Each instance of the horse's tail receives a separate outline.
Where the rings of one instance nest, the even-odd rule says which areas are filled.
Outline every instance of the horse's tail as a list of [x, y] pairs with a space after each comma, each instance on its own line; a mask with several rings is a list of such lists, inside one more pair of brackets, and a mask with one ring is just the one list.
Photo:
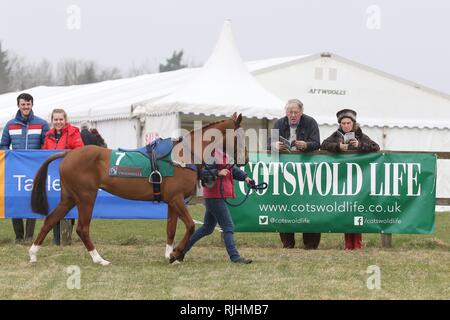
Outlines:
[[48, 168], [49, 164], [56, 159], [63, 158], [67, 155], [68, 151], [58, 153], [51, 156], [45, 161], [39, 169], [34, 179], [32, 192], [31, 197], [31, 203], [32, 211], [43, 215], [47, 215], [49, 209], [47, 196], [46, 183]]

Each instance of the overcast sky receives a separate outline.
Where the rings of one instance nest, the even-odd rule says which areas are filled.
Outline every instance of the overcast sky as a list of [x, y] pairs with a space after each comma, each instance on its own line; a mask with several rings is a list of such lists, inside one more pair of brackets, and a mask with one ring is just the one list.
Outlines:
[[356, 0], [352, 1], [248, 0], [183, 0], [114, 1], [98, 0], [0, 0], [0, 38], [4, 48], [12, 51], [33, 61], [47, 58], [55, 63], [67, 57], [95, 60], [105, 67], [116, 66], [126, 71], [133, 64], [149, 63], [156, 66], [175, 50], [184, 49], [187, 62], [198, 65], [204, 63], [213, 48], [225, 19], [230, 19], [238, 47], [244, 60], [251, 60], [307, 54], [329, 51], [358, 62], [450, 94], [450, 1], [440, 0], [414, 1]]

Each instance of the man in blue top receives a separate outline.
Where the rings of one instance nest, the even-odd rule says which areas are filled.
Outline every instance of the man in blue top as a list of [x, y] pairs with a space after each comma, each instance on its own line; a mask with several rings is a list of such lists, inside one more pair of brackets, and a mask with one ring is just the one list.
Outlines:
[[[46, 133], [49, 129], [48, 123], [44, 120], [38, 117], [34, 116], [32, 109], [33, 105], [33, 98], [30, 94], [22, 93], [17, 98], [17, 105], [19, 109], [15, 118], [7, 122], [4, 128], [1, 140], [0, 147], [2, 149], [9, 149], [11, 145], [13, 150], [22, 149], [40, 149], [43, 144]], [[26, 219], [25, 233], [24, 232], [24, 225], [22, 219], [12, 219], [13, 226], [16, 237], [16, 242], [21, 242], [25, 239], [26, 242], [32, 242], [35, 226], [35, 219]]]

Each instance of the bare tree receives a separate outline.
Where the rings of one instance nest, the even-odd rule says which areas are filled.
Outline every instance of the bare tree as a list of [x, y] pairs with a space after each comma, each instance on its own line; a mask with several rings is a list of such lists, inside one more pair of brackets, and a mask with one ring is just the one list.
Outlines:
[[140, 75], [147, 74], [155, 73], [156, 71], [156, 66], [155, 68], [156, 63], [152, 65], [150, 62], [146, 61], [147, 62], [144, 62], [139, 65], [135, 65], [135, 63], [133, 62], [127, 73], [127, 76], [131, 77], [135, 77]]
[[37, 63], [28, 63], [25, 58], [13, 53], [10, 53], [10, 89], [13, 91], [18, 91], [41, 85], [51, 86], [56, 84], [53, 73], [53, 67], [50, 61], [45, 59]]
[[57, 77], [59, 85], [69, 85], [86, 84], [101, 81], [118, 79], [122, 77], [120, 70], [114, 67], [110, 68], [103, 68], [93, 61], [77, 59], [66, 59], [57, 64]]
[[192, 57], [193, 58], [188, 58], [187, 61], [188, 59], [187, 65], [188, 63], [188, 68], [199, 68], [203, 66], [204, 64], [205, 63], [201, 63], [194, 60], [196, 59]]
[[58, 84], [66, 86], [70, 85], [79, 84], [78, 82], [80, 77], [81, 71], [80, 61], [75, 59], [66, 59], [58, 63], [56, 71], [56, 75]]
[[[61, 85], [65, 86], [72, 85], [85, 84], [102, 81], [119, 79], [123, 77], [122, 71], [115, 67], [100, 67], [95, 61], [81, 59], [67, 58], [59, 62], [55, 68], [49, 60], [44, 59], [39, 62], [33, 63], [28, 61], [23, 57], [12, 52], [3, 51], [0, 43], [0, 94], [9, 91], [18, 91], [38, 86], [44, 86]], [[166, 59], [166, 65], [159, 64], [159, 72], [175, 70], [187, 67], [187, 65], [182, 64], [183, 56], [183, 50], [178, 51], [174, 51], [171, 58]], [[153, 73], [157, 72], [157, 62], [151, 63], [147, 61], [137, 66], [133, 63], [126, 75], [130, 77]], [[191, 61], [190, 66], [197, 66]]]
[[98, 81], [100, 81], [113, 80], [122, 78], [122, 75], [119, 69], [115, 67], [110, 67], [112, 68], [103, 68], [98, 76], [97, 75]]
[[50, 61], [44, 58], [41, 62], [34, 65], [30, 68], [31, 70], [31, 78], [32, 86], [44, 85], [45, 86], [51, 86], [56, 84], [55, 79], [54, 81], [53, 67]]
[[25, 58], [13, 53], [10, 54], [11, 72], [11, 78], [10, 89], [13, 91], [18, 91], [33, 87], [32, 86], [30, 66], [26, 62]]
[[1, 41], [0, 44], [0, 94], [8, 92], [10, 88], [10, 63], [8, 59], [7, 51], [3, 51]]

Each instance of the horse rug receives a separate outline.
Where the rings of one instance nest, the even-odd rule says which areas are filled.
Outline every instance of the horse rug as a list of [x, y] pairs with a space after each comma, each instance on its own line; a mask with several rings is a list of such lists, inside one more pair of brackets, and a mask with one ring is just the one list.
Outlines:
[[[148, 178], [153, 170], [150, 160], [146, 155], [138, 151], [130, 151], [112, 150], [111, 155], [109, 169], [109, 175], [119, 177], [140, 178], [138, 177]], [[167, 156], [157, 160], [158, 169], [162, 176], [173, 176], [173, 165], [170, 152]]]

